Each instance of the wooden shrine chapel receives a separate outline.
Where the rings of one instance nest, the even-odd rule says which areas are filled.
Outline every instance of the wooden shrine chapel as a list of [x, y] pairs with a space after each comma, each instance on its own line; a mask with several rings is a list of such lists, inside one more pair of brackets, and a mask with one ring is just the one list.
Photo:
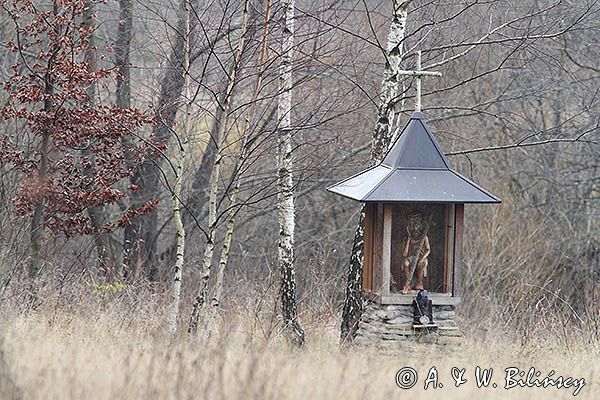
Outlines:
[[428, 126], [422, 113], [417, 111], [413, 113], [409, 121], [380, 164], [363, 171], [328, 188], [332, 192], [365, 203], [363, 291], [365, 297], [379, 304], [410, 304], [419, 290], [426, 289], [434, 305], [455, 305], [460, 303], [462, 266], [461, 262], [463, 229], [464, 203], [500, 203], [500, 199], [455, 171], [449, 163]]

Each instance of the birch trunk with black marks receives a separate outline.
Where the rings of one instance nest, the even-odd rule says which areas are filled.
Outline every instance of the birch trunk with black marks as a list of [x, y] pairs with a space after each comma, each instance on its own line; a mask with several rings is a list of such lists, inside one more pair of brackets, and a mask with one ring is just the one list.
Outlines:
[[364, 253], [364, 230], [365, 210], [363, 206], [360, 213], [359, 222], [355, 230], [351, 255], [348, 272], [345, 299], [342, 312], [341, 335], [341, 339], [342, 343], [353, 340], [356, 333], [358, 322], [361, 316], [363, 308], [362, 287], [362, 277]]
[[393, 15], [387, 39], [386, 64], [385, 62], [384, 77], [382, 82], [376, 123], [372, 138], [371, 160], [374, 164], [380, 162], [386, 153], [394, 136], [393, 128], [393, 124], [395, 117], [395, 107], [401, 93], [399, 87], [402, 77], [397, 73], [401, 70], [403, 41], [404, 41], [408, 7], [412, 0], [405, 1], [393, 0]]
[[227, 224], [217, 271], [215, 284], [211, 301], [211, 324], [209, 327], [209, 333], [217, 328], [217, 315], [223, 292], [223, 287], [225, 271], [228, 262], [235, 225], [237, 213], [240, 206], [237, 205], [237, 201], [240, 190], [243, 172], [242, 169], [248, 153], [250, 144], [254, 140], [250, 140], [250, 128], [255, 122], [255, 105], [262, 85], [262, 81], [264, 70], [264, 62], [267, 49], [267, 37], [269, 28], [270, 16], [270, 0], [266, 0], [266, 8], [261, 48], [259, 56], [259, 70], [252, 97], [249, 103], [253, 105], [247, 109], [244, 121], [242, 143], [240, 153], [234, 169], [234, 184], [229, 199], [230, 205], [230, 209], [227, 220]]
[[220, 113], [221, 119], [218, 123], [218, 129], [216, 137], [212, 138], [216, 143], [216, 153], [209, 183], [208, 221], [207, 224], [207, 240], [202, 263], [200, 281], [190, 317], [188, 328], [189, 333], [197, 333], [200, 314], [205, 306], [208, 295], [208, 287], [211, 275], [212, 261], [214, 252], [217, 215], [217, 202], [218, 188], [221, 165], [224, 157], [223, 150], [223, 146], [226, 140], [226, 121], [230, 110], [232, 94], [236, 83], [243, 51], [245, 37], [247, 32], [248, 12], [248, 0], [245, 0], [244, 5], [240, 34], [234, 56], [234, 61], [231, 69], [229, 73], [229, 79], [223, 103], [219, 105], [222, 109]]
[[[405, 1], [393, 0], [393, 15], [387, 39], [386, 60], [375, 127], [372, 138], [371, 155], [371, 160], [374, 165], [382, 160], [389, 147], [394, 135], [392, 123], [394, 122], [396, 104], [401, 93], [399, 90], [400, 76], [397, 72], [401, 70], [403, 39], [404, 41], [408, 7], [412, 0]], [[362, 278], [364, 255], [364, 206], [360, 214], [359, 223], [355, 231], [352, 250], [349, 265], [345, 298], [342, 315], [341, 334], [341, 342], [353, 341], [358, 326], [358, 322], [363, 310], [362, 285]]]
[[228, 261], [235, 226], [235, 222], [237, 213], [236, 204], [241, 182], [241, 177], [237, 176], [235, 179], [235, 184], [230, 199], [232, 209], [229, 211], [226, 229], [218, 265], [215, 283], [213, 290], [213, 295], [210, 302], [210, 313], [208, 325], [208, 334], [210, 335], [218, 329], [218, 311], [222, 297], [225, 272]]
[[[227, 88], [228, 82], [225, 82], [223, 89], [219, 91], [220, 93], [217, 100], [218, 105], [212, 124], [206, 149], [202, 155], [201, 161], [195, 165], [195, 171], [186, 198], [186, 206], [182, 213], [183, 223], [186, 229], [188, 240], [193, 240], [193, 236], [197, 229], [196, 220], [200, 221], [206, 218], [208, 209], [207, 205], [209, 198], [209, 186], [211, 171], [217, 154], [216, 143], [213, 138], [217, 138], [222, 122], [226, 120], [226, 116], [223, 109], [220, 105], [224, 104], [228, 95]], [[160, 254], [159, 261], [169, 265], [174, 263], [176, 258], [176, 239]], [[231, 93], [231, 97], [235, 97], [235, 93]]]
[[174, 223], [176, 231], [176, 259], [173, 271], [173, 282], [172, 307], [169, 325], [169, 329], [171, 334], [175, 335], [177, 331], [182, 282], [182, 274], [184, 263], [185, 240], [186, 236], [181, 213], [181, 194], [183, 174], [187, 143], [190, 137], [192, 98], [191, 94], [190, 63], [190, 28], [191, 6], [189, 0], [184, 0], [183, 4], [184, 8], [184, 29], [183, 33], [184, 39], [183, 64], [184, 72], [184, 93], [185, 111], [183, 127], [184, 133], [178, 138], [178, 149], [177, 158], [175, 164], [175, 180], [172, 198]]
[[248, 142], [248, 136], [246, 132], [247, 124], [245, 125], [241, 151], [238, 160], [234, 169], [234, 185], [229, 196], [230, 208], [227, 219], [227, 224], [220, 255], [214, 287], [212, 291], [213, 295], [210, 302], [210, 309], [209, 334], [216, 329], [217, 312], [219, 307], [223, 292], [223, 287], [225, 270], [227, 265], [235, 226], [236, 217], [238, 209], [237, 201], [240, 189], [242, 177], [241, 167], [242, 167], [246, 158]]
[[280, 290], [282, 315], [285, 328], [292, 342], [301, 347], [304, 343], [304, 332], [298, 320], [297, 311], [296, 279], [294, 264], [294, 235], [295, 221], [294, 194], [292, 170], [291, 106], [292, 102], [292, 71], [294, 40], [294, 22], [295, 0], [282, 0], [281, 3], [284, 13], [282, 17], [282, 44], [278, 106], [278, 118], [279, 122], [277, 158], [278, 166], [278, 203], [279, 225], [278, 256], [280, 275]]

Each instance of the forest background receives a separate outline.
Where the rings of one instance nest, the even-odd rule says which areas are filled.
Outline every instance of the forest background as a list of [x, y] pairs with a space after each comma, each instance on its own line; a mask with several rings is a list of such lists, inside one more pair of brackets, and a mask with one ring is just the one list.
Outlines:
[[[11, 398], [101, 398], [124, 397], [288, 398], [305, 397], [308, 381], [312, 397], [399, 396], [393, 374], [404, 365], [476, 366], [481, 361], [504, 367], [517, 362], [586, 378], [589, 386], [579, 395], [594, 398], [600, 319], [598, 279], [600, 268], [599, 81], [599, 2], [590, 0], [295, 1], [292, 70], [290, 140], [295, 211], [293, 259], [297, 316], [306, 336], [305, 350], [294, 350], [283, 337], [288, 325], [281, 316], [280, 252], [281, 154], [282, 61], [285, 57], [286, 1], [58, 1], [53, 2], [3, 1], [0, 17], [0, 79], [2, 83], [0, 195], [0, 395]], [[374, 350], [338, 349], [340, 321], [353, 238], [361, 205], [326, 193], [325, 187], [370, 165], [373, 134], [380, 122], [382, 81], [388, 58], [387, 43], [394, 7], [406, 7], [406, 27], [400, 57], [402, 69], [414, 69], [416, 50], [422, 50], [424, 68], [441, 72], [443, 77], [424, 80], [423, 112], [455, 169], [504, 199], [500, 206], [466, 206], [463, 303], [459, 309], [466, 342], [461, 354], [381, 354]], [[389, 113], [389, 132], [401, 129], [414, 109], [414, 81], [403, 76]], [[172, 334], [174, 267], [178, 257], [175, 205], [179, 206], [185, 235], [177, 334]], [[201, 334], [188, 335], [186, 327], [204, 283], [205, 302], [215, 305], [216, 314], [201, 322]], [[207, 276], [207, 249], [211, 247], [212, 270]], [[467, 392], [447, 387], [446, 392], [460, 397]], [[48, 166], [40, 180], [44, 157]], [[523, 390], [524, 399], [535, 392]]]

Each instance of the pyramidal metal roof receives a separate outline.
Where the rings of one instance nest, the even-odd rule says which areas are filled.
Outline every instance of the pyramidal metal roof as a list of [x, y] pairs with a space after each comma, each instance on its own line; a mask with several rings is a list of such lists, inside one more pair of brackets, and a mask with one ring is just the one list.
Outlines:
[[452, 168], [420, 112], [414, 112], [410, 120], [391, 147], [381, 163], [329, 187], [329, 191], [361, 202], [417, 202], [440, 203], [501, 203], [500, 199], [460, 174]]

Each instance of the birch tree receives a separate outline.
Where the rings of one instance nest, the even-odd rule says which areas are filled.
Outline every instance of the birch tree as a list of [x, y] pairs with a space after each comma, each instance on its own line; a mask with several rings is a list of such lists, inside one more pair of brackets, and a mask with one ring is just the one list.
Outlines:
[[178, 147], [177, 156], [175, 164], [175, 181], [172, 195], [173, 213], [173, 218], [176, 231], [176, 261], [173, 270], [173, 281], [172, 308], [169, 327], [171, 334], [175, 334], [177, 330], [182, 281], [182, 272], [184, 264], [185, 238], [185, 231], [182, 219], [181, 210], [181, 197], [183, 173], [187, 143], [190, 136], [191, 118], [192, 98], [191, 94], [190, 63], [190, 27], [191, 5], [189, 0], [184, 0], [183, 4], [184, 10], [184, 26], [183, 37], [184, 41], [183, 56], [184, 88], [184, 92], [185, 110], [183, 128], [183, 136], [178, 138]]
[[219, 105], [222, 109], [220, 115], [222, 120], [218, 122], [218, 129], [216, 137], [211, 139], [216, 141], [217, 145], [216, 154], [214, 161], [209, 183], [209, 195], [207, 231], [207, 241], [202, 260], [200, 281], [190, 317], [188, 328], [188, 333], [194, 333], [197, 331], [200, 314], [206, 303], [208, 295], [208, 288], [211, 275], [212, 261], [214, 252], [217, 217], [217, 200], [219, 183], [220, 171], [224, 156], [223, 149], [227, 137], [226, 133], [227, 129], [226, 122], [231, 105], [231, 100], [236, 83], [243, 51], [245, 37], [247, 32], [248, 16], [248, 4], [249, 0], [245, 0], [239, 37], [234, 54], [233, 64], [228, 77], [229, 81], [226, 90], [223, 103]]
[[230, 209], [227, 215], [227, 223], [217, 270], [216, 279], [211, 300], [211, 330], [216, 328], [218, 308], [220, 304], [223, 292], [223, 287], [225, 271], [228, 261], [235, 227], [236, 217], [240, 207], [237, 203], [238, 198], [242, 181], [243, 169], [251, 141], [250, 132], [251, 127], [255, 121], [256, 102], [261, 88], [264, 71], [264, 63], [267, 50], [267, 37], [269, 29], [270, 15], [270, 0], [266, 0], [265, 16], [261, 47], [259, 55], [259, 69], [250, 104], [246, 111], [242, 133], [240, 153], [234, 169], [233, 178], [233, 187], [229, 197], [230, 205]]
[[295, 0], [281, 0], [283, 12], [281, 24], [282, 30], [282, 45], [279, 83], [278, 114], [279, 121], [277, 158], [278, 168], [278, 203], [279, 225], [278, 255], [280, 275], [280, 291], [283, 322], [293, 343], [301, 347], [304, 343], [304, 332], [298, 320], [297, 311], [296, 279], [294, 264], [294, 235], [295, 221], [294, 194], [292, 170], [292, 154], [291, 119], [292, 89], [293, 81], [292, 76], [294, 37], [294, 22]]
[[[395, 105], [398, 101], [400, 76], [403, 48], [408, 10], [411, 0], [404, 1], [394, 0], [393, 5], [393, 14], [387, 38], [387, 48], [385, 54], [386, 60], [379, 101], [376, 124], [373, 132], [371, 148], [371, 162], [375, 164], [382, 160], [393, 138], [394, 132], [392, 124], [395, 116]], [[363, 309], [362, 288], [362, 278], [364, 251], [364, 208], [360, 212], [359, 222], [355, 232], [348, 272], [345, 300], [343, 308], [341, 330], [341, 341], [353, 340], [357, 327]]]
[[[161, 81], [161, 85], [156, 107], [155, 118], [158, 122], [153, 129], [152, 134], [153, 149], [166, 147], [170, 140], [177, 113], [181, 105], [180, 100], [184, 84], [183, 59], [184, 38], [181, 33], [185, 22], [182, 15], [178, 22], [169, 59]], [[140, 267], [147, 267], [146, 276], [151, 280], [158, 280], [158, 268], [155, 260], [158, 217], [156, 212], [152, 212], [142, 218], [135, 216], [129, 222], [124, 231], [124, 275], [130, 279], [136, 276]], [[165, 158], [155, 155], [155, 151], [146, 157], [142, 163], [136, 167], [130, 179], [130, 183], [139, 189], [132, 193], [131, 207], [141, 207], [153, 203], [159, 195], [161, 176], [161, 168]], [[215, 41], [219, 38], [213, 38], [196, 50], [190, 59], [190, 63], [200, 55], [213, 49]], [[190, 0], [191, 7], [196, 8], [199, 0]], [[196, 43], [195, 36], [190, 36], [190, 43]], [[183, 10], [183, 3], [188, 0], [182, 0], [179, 8]]]

